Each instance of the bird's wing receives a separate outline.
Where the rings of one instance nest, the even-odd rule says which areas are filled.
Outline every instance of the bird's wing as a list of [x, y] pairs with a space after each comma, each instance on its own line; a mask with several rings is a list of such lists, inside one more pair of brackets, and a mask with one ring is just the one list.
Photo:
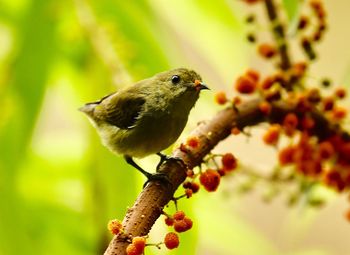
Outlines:
[[116, 96], [112, 96], [105, 101], [111, 101], [104, 105], [104, 115], [105, 121], [121, 129], [129, 129], [133, 128], [137, 120], [145, 102], [145, 100], [143, 97], [137, 96], [127, 93], [123, 93]]

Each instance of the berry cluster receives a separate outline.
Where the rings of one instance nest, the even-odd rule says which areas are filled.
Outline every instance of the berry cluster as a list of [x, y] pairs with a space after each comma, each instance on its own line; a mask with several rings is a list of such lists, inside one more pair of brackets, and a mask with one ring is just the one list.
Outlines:
[[[279, 19], [278, 15], [269, 15], [270, 21], [274, 23], [275, 29], [270, 30], [274, 34], [275, 42], [268, 43], [264, 42], [258, 44], [257, 49], [260, 56], [274, 63], [274, 71], [270, 74], [262, 74], [255, 70], [249, 69], [235, 80], [233, 87], [241, 95], [254, 95], [260, 98], [259, 110], [264, 119], [271, 124], [263, 136], [264, 142], [277, 148], [280, 167], [290, 166], [294, 167], [295, 173], [313, 182], [324, 184], [340, 192], [350, 190], [350, 136], [344, 130], [343, 125], [347, 115], [347, 110], [341, 106], [341, 100], [346, 98], [346, 89], [339, 87], [332, 89], [330, 79], [323, 79], [317, 84], [311, 84], [308, 78], [309, 66], [316, 57], [313, 44], [322, 40], [326, 27], [326, 14], [321, 0], [309, 0], [308, 5], [309, 15], [301, 14], [297, 26], [296, 37], [300, 42], [300, 47], [306, 54], [306, 59], [298, 62], [293, 62], [288, 55], [288, 42], [284, 30], [287, 24]], [[221, 170], [216, 172], [209, 168], [200, 176], [200, 181], [208, 191], [215, 191], [219, 183]], [[218, 92], [214, 100], [221, 105], [230, 102], [225, 93]], [[276, 105], [282, 103], [285, 107], [285, 112], [276, 118], [274, 111]], [[230, 157], [226, 156], [222, 158], [223, 165], [236, 164]], [[256, 22], [256, 17], [251, 13], [246, 19], [247, 23], [252, 24]], [[249, 42], [257, 42], [255, 33], [249, 33], [248, 38]], [[280, 143], [281, 137], [287, 137], [290, 142], [285, 146]], [[273, 1], [243, 1], [249, 4], [253, 4], [261, 2], [269, 3], [273, 5]], [[237, 95], [232, 101], [234, 107], [242, 101]], [[232, 129], [232, 134], [238, 134], [240, 130]], [[277, 57], [281, 63], [276, 65]], [[350, 220], [350, 211], [347, 216]]]

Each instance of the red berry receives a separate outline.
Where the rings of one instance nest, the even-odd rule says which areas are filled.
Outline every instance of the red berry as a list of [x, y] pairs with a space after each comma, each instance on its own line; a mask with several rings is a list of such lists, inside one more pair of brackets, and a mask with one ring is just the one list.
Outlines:
[[267, 58], [271, 58], [276, 55], [277, 51], [275, 47], [269, 44], [265, 43], [264, 43], [260, 45], [259, 44], [258, 51], [259, 53], [262, 57]]
[[272, 86], [275, 82], [276, 81], [275, 77], [271, 76], [269, 76], [265, 78], [261, 84], [261, 89], [266, 90], [272, 87]]
[[168, 226], [172, 226], [174, 223], [174, 219], [170, 217], [166, 217], [165, 220], [165, 224]]
[[263, 138], [263, 140], [266, 144], [271, 145], [275, 145], [278, 141], [280, 133], [280, 126], [277, 124], [273, 124], [275, 125], [271, 125], [270, 127], [264, 135]]
[[189, 147], [194, 148], [192, 149], [198, 148], [199, 144], [199, 139], [196, 137], [189, 137], [186, 142], [186, 143]]
[[173, 249], [178, 247], [179, 245], [179, 239], [177, 234], [172, 232], [168, 232], [170, 233], [167, 233], [164, 239], [165, 246], [169, 249]]
[[216, 103], [219, 103], [217, 104], [222, 105], [226, 103], [227, 102], [227, 98], [225, 92], [219, 91], [221, 92], [217, 92], [215, 95], [215, 99]]
[[140, 255], [143, 253], [141, 252], [140, 252], [134, 244], [129, 244], [126, 249], [126, 254], [129, 255]]
[[174, 230], [179, 233], [184, 232], [187, 230], [187, 223], [183, 220], [177, 220], [179, 221], [175, 221], [173, 227], [174, 225]]
[[241, 93], [244, 94], [250, 94], [254, 92], [256, 88], [257, 84], [250, 76], [244, 75], [246, 76], [240, 76], [237, 80], [235, 86], [236, 90]]
[[208, 169], [200, 175], [200, 182], [208, 192], [212, 192], [216, 190], [217, 189], [220, 182], [220, 175], [217, 171], [210, 169]]
[[335, 94], [338, 98], [342, 99], [345, 98], [346, 94], [346, 92], [344, 88], [338, 88], [337, 90], [336, 88]]
[[185, 194], [187, 198], [188, 198], [192, 197], [193, 193], [193, 190], [189, 188], [188, 188], [186, 189], [185, 190]]
[[265, 101], [264, 101], [260, 103], [259, 106], [260, 111], [265, 115], [268, 115], [271, 111], [271, 104], [269, 102]]
[[260, 78], [260, 76], [259, 72], [253, 69], [249, 69], [248, 71], [247, 69], [246, 76], [248, 76], [254, 80], [256, 82], [258, 82]]
[[108, 222], [108, 229], [112, 234], [117, 235], [121, 232], [122, 232], [123, 228], [122, 223], [118, 220], [117, 219], [113, 219]]
[[188, 217], [186, 215], [185, 218], [182, 220], [186, 223], [187, 227], [186, 226], [187, 229], [185, 230], [188, 230], [192, 228], [193, 224], [192, 220]]
[[295, 155], [296, 148], [292, 146], [287, 146], [289, 147], [286, 147], [280, 151], [279, 152], [278, 157], [279, 155], [279, 160], [281, 166], [286, 165], [292, 163], [293, 163], [294, 153]]
[[143, 237], [137, 236], [132, 239], [132, 243], [136, 248], [140, 255], [141, 254], [145, 251], [144, 250], [146, 243], [146, 239]]
[[174, 220], [177, 221], [184, 219], [185, 215], [186, 214], [182, 211], [177, 211], [173, 216]]
[[232, 153], [228, 153], [224, 154], [221, 160], [222, 160], [222, 164], [224, 168], [224, 170], [230, 171], [236, 168], [237, 166], [237, 160]]
[[335, 153], [335, 151], [333, 146], [329, 141], [325, 141], [319, 144], [319, 154], [320, 158], [325, 160], [331, 158]]
[[239, 128], [235, 127], [231, 129], [231, 134], [236, 135], [240, 134], [240, 132], [241, 132]]

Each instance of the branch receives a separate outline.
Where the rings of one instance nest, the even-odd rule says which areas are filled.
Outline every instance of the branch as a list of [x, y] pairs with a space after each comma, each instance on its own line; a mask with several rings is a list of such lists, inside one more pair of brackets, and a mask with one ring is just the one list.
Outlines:
[[[186, 178], [186, 172], [187, 168], [192, 168], [199, 165], [207, 154], [222, 140], [229, 136], [233, 127], [237, 127], [242, 130], [245, 126], [255, 125], [261, 122], [280, 122], [281, 118], [290, 112], [296, 112], [296, 114], [302, 114], [302, 112], [298, 112], [296, 106], [290, 105], [280, 102], [273, 105], [271, 113], [267, 118], [259, 111], [259, 105], [261, 101], [257, 99], [243, 103], [235, 110], [232, 106], [221, 111], [213, 118], [209, 121], [200, 123], [197, 127], [190, 135], [190, 137], [197, 137], [199, 141], [198, 149], [195, 149], [188, 152], [183, 152], [178, 148], [173, 151], [172, 156], [181, 158], [185, 164], [181, 164], [176, 161], [168, 161], [160, 167], [160, 172], [167, 174], [169, 178], [171, 185], [168, 186], [162, 183], [156, 181], [150, 182], [140, 194], [133, 206], [129, 209], [123, 221], [124, 232], [128, 234], [121, 234], [113, 238], [104, 254], [107, 255], [125, 255], [128, 243], [128, 238], [136, 236], [146, 236], [155, 222], [161, 214], [163, 208], [173, 197], [173, 195], [176, 190]], [[343, 132], [335, 125], [329, 123], [321, 113], [315, 112], [311, 113], [315, 121], [315, 127], [314, 134], [324, 139], [336, 133]]]
[[279, 19], [273, 0], [265, 0], [265, 6], [267, 13], [269, 19], [273, 27], [272, 31], [276, 42], [278, 46], [279, 54], [281, 58], [281, 62], [280, 65], [281, 69], [285, 71], [289, 69], [291, 66], [291, 62], [290, 57], [288, 53], [288, 46], [283, 25], [282, 24]]

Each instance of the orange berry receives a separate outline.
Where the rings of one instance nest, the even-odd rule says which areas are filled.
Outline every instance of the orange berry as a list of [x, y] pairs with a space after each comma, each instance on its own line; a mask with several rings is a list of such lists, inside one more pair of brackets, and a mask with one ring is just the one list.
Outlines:
[[335, 150], [331, 142], [327, 141], [326, 141], [319, 143], [319, 150], [318, 152], [321, 159], [326, 160], [330, 158], [335, 154]]
[[337, 90], [336, 88], [335, 94], [338, 98], [342, 99], [345, 98], [346, 94], [346, 90], [343, 88], [338, 88]]
[[206, 171], [201, 174], [199, 179], [200, 181], [200, 182], [208, 192], [212, 192], [216, 190], [217, 189], [220, 182], [220, 174], [216, 171], [211, 169], [207, 169]]
[[177, 234], [172, 232], [168, 232], [170, 233], [167, 233], [164, 239], [165, 246], [169, 249], [173, 249], [178, 247], [179, 245], [179, 238]]
[[166, 217], [165, 220], [165, 224], [168, 226], [172, 226], [174, 223], [174, 219], [170, 217]]
[[194, 171], [192, 169], [188, 169], [186, 172], [187, 177], [191, 177], [190, 178], [194, 177]]
[[233, 99], [233, 104], [236, 106], [240, 104], [242, 100], [241, 99], [239, 96], [235, 96]]
[[186, 226], [187, 230], [188, 230], [192, 228], [193, 224], [193, 222], [189, 217], [185, 216], [186, 217], [182, 220], [186, 223], [187, 228]]
[[225, 171], [230, 171], [236, 168], [237, 166], [237, 160], [232, 153], [227, 153], [225, 154], [224, 154], [221, 160]]
[[306, 62], [298, 62], [293, 65], [292, 70], [293, 74], [299, 78], [303, 76], [305, 73], [307, 69], [307, 67], [308, 67]]
[[258, 45], [258, 51], [261, 56], [265, 58], [271, 58], [276, 55], [277, 51], [275, 47], [270, 44], [266, 43], [265, 43]]
[[325, 111], [329, 111], [333, 109], [334, 107], [334, 98], [332, 97], [325, 97], [322, 102], [323, 106], [323, 110]]
[[312, 88], [308, 90], [306, 96], [307, 100], [311, 103], [314, 103], [315, 104], [321, 101], [321, 97], [320, 92], [318, 88]]
[[240, 132], [241, 132], [239, 128], [235, 127], [231, 129], [231, 134], [236, 135], [240, 134]]
[[183, 220], [177, 220], [179, 221], [175, 221], [173, 227], [174, 225], [174, 230], [179, 233], [184, 232], [188, 230], [187, 227], [187, 223]]
[[237, 80], [235, 86], [236, 90], [241, 93], [244, 94], [250, 94], [254, 92], [256, 88], [257, 83], [249, 76], [245, 75], [246, 76], [240, 76]]
[[186, 142], [186, 143], [189, 147], [194, 148], [192, 149], [198, 148], [199, 144], [199, 139], [196, 137], [189, 137]]
[[224, 92], [220, 91], [222, 92], [217, 92], [215, 95], [215, 102], [219, 104], [220, 105], [222, 105], [226, 103], [227, 102], [227, 98], [225, 92]]
[[247, 69], [246, 76], [248, 76], [254, 80], [256, 82], [258, 82], [260, 78], [260, 76], [259, 72], [253, 69], [249, 69], [248, 71]]
[[347, 111], [345, 108], [339, 107], [337, 107], [333, 109], [332, 114], [333, 118], [336, 120], [340, 120], [346, 117]]
[[321, 161], [313, 160], [305, 160], [307, 161], [302, 161], [298, 163], [298, 169], [303, 173], [306, 175], [312, 176], [320, 174], [322, 171], [322, 166], [320, 162]]
[[271, 104], [269, 102], [265, 101], [264, 101], [260, 103], [259, 106], [260, 111], [265, 115], [268, 115], [271, 111]]
[[121, 232], [123, 231], [123, 227], [121, 222], [119, 220], [115, 219], [108, 221], [108, 229], [112, 234], [117, 235]]
[[315, 125], [315, 122], [312, 117], [306, 116], [304, 117], [303, 118], [301, 122], [302, 128], [305, 130], [313, 129]]
[[144, 250], [146, 243], [146, 239], [143, 237], [137, 236], [132, 239], [132, 243], [140, 253], [141, 255], [144, 251]]
[[261, 88], [264, 90], [266, 90], [272, 87], [272, 86], [275, 82], [275, 80], [276, 82], [275, 77], [271, 76], [269, 76], [265, 78], [261, 84]]
[[185, 215], [186, 214], [182, 211], [177, 211], [173, 216], [174, 220], [177, 221], [184, 219]]
[[195, 182], [191, 182], [191, 187], [190, 187], [193, 192], [194, 193], [198, 192], [199, 188], [200, 188], [199, 184]]
[[193, 193], [193, 190], [189, 188], [188, 188], [186, 189], [185, 190], [185, 194], [187, 198], [188, 198], [192, 197]]
[[289, 126], [295, 128], [297, 127], [298, 123], [298, 116], [297, 118], [296, 114], [292, 113], [288, 113], [285, 117], [283, 123], [284, 126]]
[[293, 163], [293, 159], [296, 148], [293, 146], [288, 146], [279, 151], [279, 153], [278, 153], [280, 165], [284, 166], [285, 165]]
[[272, 124], [264, 135], [263, 137], [263, 141], [267, 144], [271, 145], [275, 145], [278, 141], [280, 133], [280, 129], [281, 129], [279, 125], [278, 124], [274, 124], [273, 126]]
[[129, 244], [126, 249], [126, 254], [129, 255], [140, 255], [143, 253], [141, 252], [140, 252], [134, 244]]

